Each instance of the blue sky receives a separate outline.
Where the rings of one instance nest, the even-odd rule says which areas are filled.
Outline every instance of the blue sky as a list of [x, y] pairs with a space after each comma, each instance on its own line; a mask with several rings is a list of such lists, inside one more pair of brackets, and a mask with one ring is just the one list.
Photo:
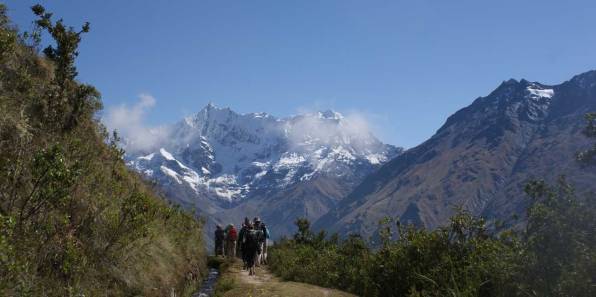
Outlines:
[[[466, 0], [354, 1], [346, 0], [330, 1], [261, 1], [255, 0], [215, 1], [85, 1], [64, 0], [40, 2], [68, 24], [79, 26], [85, 21], [91, 22], [91, 32], [83, 37], [78, 63], [80, 80], [95, 85], [101, 92], [106, 109], [124, 104], [131, 106], [138, 102], [140, 94], [149, 94], [156, 100], [143, 119], [148, 126], [170, 123], [198, 111], [210, 101], [243, 113], [263, 111], [279, 116], [288, 116], [305, 110], [332, 109], [346, 113], [360, 113], [367, 118], [378, 136], [386, 142], [407, 147], [415, 146], [432, 135], [450, 114], [472, 102], [476, 97], [486, 95], [502, 81], [511, 78], [524, 78], [549, 84], [559, 83], [576, 74], [596, 68], [596, 35], [594, 24], [596, 1], [494, 1]], [[8, 0], [9, 14], [21, 29], [29, 29], [33, 16], [28, 7], [40, 1]]]

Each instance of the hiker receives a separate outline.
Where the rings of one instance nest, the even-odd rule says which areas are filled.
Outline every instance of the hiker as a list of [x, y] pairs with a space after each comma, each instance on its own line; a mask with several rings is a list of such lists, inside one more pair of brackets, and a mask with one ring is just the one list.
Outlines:
[[216, 227], [215, 234], [215, 256], [222, 255], [223, 257], [224, 250], [223, 246], [224, 242], [224, 238], [225, 236], [224, 231], [219, 223]]
[[242, 222], [240, 225], [241, 227], [239, 231], [238, 232], [236, 248], [236, 256], [242, 258], [242, 237], [243, 233], [244, 225]]
[[249, 271], [249, 275], [255, 275], [255, 271], [256, 257], [260, 253], [259, 248], [257, 230], [255, 230], [253, 225], [249, 223], [248, 230], [244, 236], [243, 250], [246, 256], [246, 264]]
[[228, 225], [226, 225], [224, 229], [224, 236], [223, 245], [224, 257], [227, 257], [228, 251], [228, 242], [227, 237], [228, 239], [228, 233], [230, 226]]
[[240, 252], [241, 257], [243, 261], [243, 269], [246, 270], [248, 269], [247, 260], [247, 255], [245, 247], [246, 237], [247, 232], [249, 231], [249, 227], [250, 223], [246, 217], [245, 220], [239, 233], [238, 240], [238, 244]]
[[256, 266], [260, 266], [262, 263], [262, 257], [263, 245], [265, 236], [264, 236], [261, 225], [261, 221], [259, 217], [255, 217], [253, 221], [253, 227], [256, 237], [258, 248], [256, 256]]
[[270, 234], [268, 229], [265, 223], [261, 223], [261, 229], [263, 233], [263, 240], [261, 258], [261, 264], [266, 265], [267, 263], [267, 241], [270, 237]]
[[231, 258], [235, 257], [236, 245], [236, 243], [238, 235], [236, 230], [233, 224], [229, 224], [227, 228], [225, 229], [227, 230], [226, 235], [226, 256]]

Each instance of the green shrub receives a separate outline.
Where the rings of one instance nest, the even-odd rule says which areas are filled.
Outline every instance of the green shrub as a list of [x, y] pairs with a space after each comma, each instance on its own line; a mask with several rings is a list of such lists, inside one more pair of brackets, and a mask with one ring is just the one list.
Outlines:
[[399, 239], [393, 242], [386, 241], [380, 249], [375, 251], [369, 249], [365, 241], [355, 235], [337, 244], [333, 240], [323, 243], [299, 243], [293, 240], [283, 241], [270, 250], [272, 271], [285, 279], [311, 283], [323, 286], [339, 288], [363, 296], [444, 296], [448, 295], [465, 296], [510, 296], [512, 289], [509, 285], [516, 270], [515, 261], [515, 242], [491, 237], [487, 235], [483, 221], [476, 219], [462, 210], [457, 216], [453, 217], [450, 227], [434, 231], [418, 230], [412, 227], [398, 227]]
[[[285, 279], [299, 281], [346, 290], [362, 296], [587, 296], [596, 296], [596, 194], [592, 193], [578, 198], [572, 186], [562, 177], [557, 186], [550, 186], [540, 181], [527, 183], [526, 192], [532, 200], [527, 212], [526, 229], [520, 233], [507, 231], [497, 234], [487, 232], [484, 221], [461, 209], [452, 217], [449, 226], [430, 231], [396, 223], [398, 238], [392, 242], [391, 218], [380, 221], [379, 236], [383, 245], [377, 250], [370, 250], [361, 238], [354, 235], [339, 243], [336, 234], [326, 241], [323, 231], [316, 237], [311, 231], [307, 219], [296, 220], [298, 231], [292, 240], [283, 240], [270, 249], [270, 265], [273, 272]], [[587, 114], [588, 125], [583, 134], [591, 138], [596, 138], [596, 113]], [[577, 155], [579, 161], [587, 165], [594, 164], [595, 146]]]
[[[71, 295], [104, 296], [165, 296], [173, 289], [179, 294], [190, 294], [189, 287], [193, 287], [206, 271], [201, 225], [192, 215], [167, 205], [141, 178], [127, 169], [122, 159], [123, 151], [118, 148], [118, 135], [111, 136], [97, 121], [95, 114], [101, 106], [99, 94], [93, 87], [76, 82], [75, 58], [82, 35], [90, 30], [87, 23], [78, 31], [56, 20], [40, 6], [32, 7], [37, 17], [33, 33], [20, 34], [9, 22], [4, 5], [0, 4], [0, 120], [0, 296], [67, 296]], [[37, 52], [45, 30], [54, 40], [42, 53]]]
[[[573, 194], [569, 186], [563, 183], [557, 188], [549, 188], [542, 184], [530, 184], [529, 189], [540, 188], [545, 199], [538, 201], [529, 209], [528, 228], [522, 235], [510, 231], [497, 235], [488, 232], [483, 221], [462, 210], [452, 217], [449, 226], [431, 231], [397, 224], [398, 240], [392, 241], [382, 234], [383, 244], [378, 250], [370, 250], [361, 238], [353, 236], [339, 243], [334, 239], [322, 242], [310, 241], [283, 240], [270, 249], [270, 265], [273, 272], [285, 279], [341, 289], [363, 296], [595, 296], [596, 272], [594, 229], [596, 230], [595, 209], [593, 202], [581, 202]], [[391, 229], [383, 229], [387, 234], [391, 235]], [[303, 234], [311, 231], [301, 230]]]
[[233, 278], [227, 277], [223, 277], [218, 280], [216, 285], [215, 288], [215, 296], [220, 296], [226, 292], [231, 290], [235, 288], [235, 282]]

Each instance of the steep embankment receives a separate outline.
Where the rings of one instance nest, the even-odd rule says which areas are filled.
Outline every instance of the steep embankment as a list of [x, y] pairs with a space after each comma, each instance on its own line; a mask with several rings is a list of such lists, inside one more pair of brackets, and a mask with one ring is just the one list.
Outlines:
[[82, 34], [88, 31], [88, 24], [79, 32], [59, 21], [54, 22], [40, 5], [33, 9], [38, 18], [36, 24], [54, 39], [41, 55], [37, 50], [37, 45], [29, 46], [9, 22], [4, 5], [0, 4], [0, 296], [167, 296], [173, 292], [178, 296], [188, 296], [205, 271], [205, 257], [200, 224], [189, 214], [169, 206], [138, 176], [127, 168], [122, 159], [123, 154], [116, 142], [97, 121], [95, 116], [101, 105], [98, 92], [93, 87], [76, 81], [75, 59]]
[[236, 261], [224, 272], [219, 281], [216, 291], [216, 296], [227, 297], [242, 297], [246, 296], [259, 297], [301, 297], [305, 296], [314, 297], [355, 297], [355, 295], [337, 290], [301, 283], [284, 281], [274, 276], [264, 267], [257, 267], [256, 276], [249, 276], [247, 271], [241, 269], [242, 262]]

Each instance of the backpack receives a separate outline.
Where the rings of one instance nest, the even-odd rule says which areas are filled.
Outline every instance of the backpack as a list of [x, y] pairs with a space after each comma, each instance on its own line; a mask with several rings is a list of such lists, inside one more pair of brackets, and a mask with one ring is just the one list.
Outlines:
[[265, 240], [265, 235], [263, 231], [261, 230], [256, 230], [254, 231], [255, 233], [256, 239], [258, 243], [264, 242]]
[[268, 228], [265, 226], [264, 225], [262, 229], [265, 237], [267, 239], [271, 238], [270, 237], [270, 234]]
[[221, 229], [217, 229], [215, 232], [215, 240], [218, 241], [223, 241], [224, 239], [224, 231]]
[[256, 231], [252, 230], [249, 230], [245, 235], [245, 247], [247, 247], [249, 249], [256, 249], [258, 244], [258, 239]]
[[239, 241], [242, 246], [246, 241], [246, 234], [248, 231], [248, 229], [247, 228], [243, 226], [240, 231], [239, 234]]
[[231, 227], [228, 232], [228, 240], [236, 241], [237, 239], [238, 234], [237, 233], [236, 229], [233, 227]]

